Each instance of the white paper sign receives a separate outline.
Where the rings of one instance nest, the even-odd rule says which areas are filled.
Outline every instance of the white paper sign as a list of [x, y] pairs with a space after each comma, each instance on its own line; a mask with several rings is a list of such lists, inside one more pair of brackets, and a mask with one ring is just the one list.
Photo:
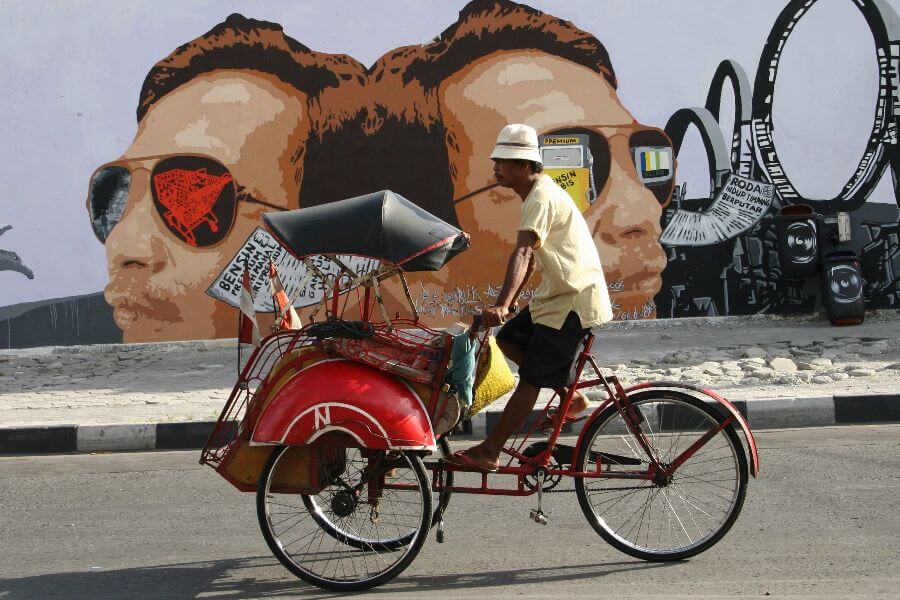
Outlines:
[[[265, 229], [258, 227], [247, 240], [232, 260], [208, 288], [207, 294], [232, 306], [239, 307], [242, 277], [245, 266], [249, 269], [255, 309], [259, 312], [272, 312], [274, 308], [269, 283], [269, 260], [274, 261], [288, 298], [295, 298], [293, 305], [297, 308], [314, 304], [323, 298], [324, 288], [321, 281], [315, 274], [308, 278], [306, 265], [294, 257]], [[379, 267], [378, 259], [338, 255], [340, 260], [359, 275]], [[312, 256], [307, 259], [324, 274], [337, 274], [340, 269], [334, 262], [322, 256]], [[303, 289], [297, 289], [305, 281]]]
[[707, 210], [703, 212], [696, 212], [678, 209], [675, 213], [660, 238], [661, 244], [670, 245], [702, 246], [722, 242], [752, 228], [766, 213], [774, 198], [774, 186], [769, 184], [731, 173]]

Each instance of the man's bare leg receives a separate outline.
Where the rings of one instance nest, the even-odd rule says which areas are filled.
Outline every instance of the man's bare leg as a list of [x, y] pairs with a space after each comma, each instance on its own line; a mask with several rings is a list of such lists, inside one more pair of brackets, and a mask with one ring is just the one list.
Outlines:
[[540, 389], [521, 380], [503, 411], [500, 420], [484, 441], [465, 451], [466, 455], [477, 464], [489, 468], [496, 468], [499, 464], [499, 456], [503, 446], [517, 428], [524, 422], [536, 403]]
[[[581, 392], [576, 390], [573, 395], [572, 401], [566, 414], [569, 417], [574, 417], [588, 408], [589, 402], [586, 396]], [[562, 402], [569, 389], [562, 387], [555, 390], [560, 396]]]
[[[574, 416], [582, 412], [588, 408], [589, 402], [586, 396], [577, 389], [573, 395], [572, 402], [567, 412], [567, 416]], [[521, 365], [522, 355], [522, 350], [517, 346], [498, 339], [498, 345], [505, 356], [517, 365]], [[568, 389], [564, 387], [554, 389], [560, 396], [561, 401], [566, 396]]]

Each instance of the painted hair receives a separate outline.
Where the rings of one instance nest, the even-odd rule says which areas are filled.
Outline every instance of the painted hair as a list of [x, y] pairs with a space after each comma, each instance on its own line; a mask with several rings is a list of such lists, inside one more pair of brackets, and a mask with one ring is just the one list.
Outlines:
[[457, 21], [431, 43], [424, 46], [402, 74], [406, 80], [417, 79], [425, 88], [435, 88], [446, 78], [464, 68], [474, 60], [498, 51], [510, 50], [535, 49], [582, 65], [602, 75], [613, 88], [617, 88], [617, 82], [607, 50], [596, 37], [580, 29], [570, 22], [562, 20], [527, 6], [507, 0], [474, 0], [463, 8]]
[[274, 23], [247, 18], [235, 12], [203, 35], [179, 47], [168, 56], [155, 64], [148, 73], [142, 85], [137, 110], [137, 121], [141, 121], [152, 106], [164, 96], [198, 76], [218, 70], [250, 70], [273, 75], [285, 83], [308, 95], [311, 100], [331, 88], [336, 88], [346, 81], [361, 85], [365, 82], [365, 71], [362, 65], [346, 55], [332, 55], [313, 51], [285, 34], [281, 26]]

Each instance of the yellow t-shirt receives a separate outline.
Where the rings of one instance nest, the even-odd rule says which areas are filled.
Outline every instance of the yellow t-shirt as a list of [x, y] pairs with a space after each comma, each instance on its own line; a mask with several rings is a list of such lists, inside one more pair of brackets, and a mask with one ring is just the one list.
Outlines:
[[539, 245], [535, 252], [536, 268], [541, 276], [541, 282], [529, 304], [532, 321], [559, 330], [571, 310], [579, 316], [583, 328], [591, 328], [611, 320], [613, 316], [609, 297], [599, 255], [585, 220], [570, 196], [547, 175], [542, 173], [523, 203], [519, 231], [533, 231], [539, 239]]

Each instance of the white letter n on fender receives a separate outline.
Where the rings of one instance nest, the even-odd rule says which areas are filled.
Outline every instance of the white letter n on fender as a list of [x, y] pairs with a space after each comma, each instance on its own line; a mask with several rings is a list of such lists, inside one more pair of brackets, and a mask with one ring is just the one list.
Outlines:
[[314, 413], [315, 420], [314, 429], [318, 430], [325, 426], [329, 425], [331, 421], [330, 414], [330, 407], [326, 405], [320, 409], [318, 406], [315, 410]]

